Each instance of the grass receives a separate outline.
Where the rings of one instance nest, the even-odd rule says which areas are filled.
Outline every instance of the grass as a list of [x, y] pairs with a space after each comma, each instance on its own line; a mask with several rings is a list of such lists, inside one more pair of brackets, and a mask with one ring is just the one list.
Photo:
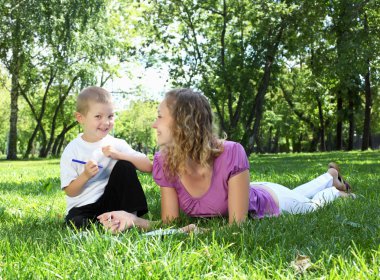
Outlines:
[[[339, 200], [313, 213], [302, 215], [288, 215], [260, 220], [250, 220], [241, 227], [223, 227], [227, 221], [221, 218], [196, 220], [184, 217], [180, 225], [195, 222], [212, 230], [204, 234], [174, 235], [155, 237], [144, 237], [138, 230], [133, 229], [119, 235], [111, 235], [98, 226], [89, 231], [79, 233], [64, 226], [65, 198], [59, 187], [59, 160], [0, 161], [0, 279], [380, 279], [380, 213], [378, 188], [380, 184], [380, 151], [367, 152], [348, 152], [251, 156], [251, 181], [272, 181], [294, 187], [324, 172], [329, 161], [334, 160], [339, 162], [346, 178], [353, 186], [359, 197], [355, 200]], [[159, 190], [148, 174], [139, 176], [146, 192], [150, 209], [149, 218], [159, 220]], [[310, 267], [303, 272], [296, 268], [298, 255], [308, 256]]]

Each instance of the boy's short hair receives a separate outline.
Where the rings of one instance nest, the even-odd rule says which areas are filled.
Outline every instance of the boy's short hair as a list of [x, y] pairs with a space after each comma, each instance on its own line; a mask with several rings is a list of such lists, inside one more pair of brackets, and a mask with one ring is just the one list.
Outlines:
[[89, 105], [90, 101], [98, 103], [108, 104], [112, 103], [112, 97], [110, 93], [106, 90], [103, 88], [95, 86], [91, 86], [82, 90], [79, 94], [77, 98], [77, 102], [76, 111], [80, 113], [86, 115], [89, 110]]

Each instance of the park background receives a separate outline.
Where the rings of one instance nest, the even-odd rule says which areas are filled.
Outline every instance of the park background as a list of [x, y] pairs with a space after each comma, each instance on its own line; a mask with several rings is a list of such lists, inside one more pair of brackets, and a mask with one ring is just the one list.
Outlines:
[[[86, 279], [90, 278], [137, 279], [293, 279], [378, 279], [380, 275], [379, 197], [378, 193], [380, 166], [379, 156], [380, 0], [278, 1], [221, 0], [198, 1], [56, 0], [5, 1], [0, 4], [0, 198], [0, 279]], [[152, 155], [157, 150], [154, 133], [150, 126], [157, 114], [157, 104], [167, 89], [179, 87], [192, 87], [204, 93], [213, 105], [219, 135], [243, 144], [251, 164], [251, 180], [276, 181], [292, 188], [324, 172], [329, 161], [337, 160], [358, 197], [354, 200], [341, 200], [311, 214], [249, 221], [240, 228], [227, 228], [225, 219], [201, 221], [183, 218], [179, 226], [193, 221], [212, 230], [202, 235], [175, 235], [167, 237], [143, 238], [137, 229], [115, 237], [97, 227], [88, 232], [74, 232], [63, 225], [65, 203], [59, 180], [59, 157], [67, 143], [79, 133], [80, 129], [73, 117], [76, 96], [81, 89], [90, 85], [103, 86], [112, 93], [117, 104], [117, 118], [113, 134], [128, 141], [134, 148]], [[139, 174], [150, 205], [149, 219], [159, 219], [159, 190], [149, 175]]]
[[[304, 152], [379, 148], [380, 123], [379, 108], [380, 27], [379, 0], [357, 1], [352, 0], [332, 1], [117, 1], [106, 0], [79, 1], [4, 1], [0, 8], [0, 94], [1, 102], [0, 153], [9, 159], [37, 157], [58, 157], [67, 143], [76, 136], [80, 129], [73, 118], [75, 97], [82, 88], [91, 85], [103, 86], [112, 92], [120, 107], [114, 135], [124, 138], [136, 148], [154, 152], [154, 138], [150, 126], [155, 115], [156, 105], [165, 90], [175, 87], [191, 87], [202, 91], [212, 103], [220, 133], [225, 133], [228, 139], [242, 143], [248, 154], [268, 152]], [[155, 88], [147, 85], [152, 71], [168, 80]]]

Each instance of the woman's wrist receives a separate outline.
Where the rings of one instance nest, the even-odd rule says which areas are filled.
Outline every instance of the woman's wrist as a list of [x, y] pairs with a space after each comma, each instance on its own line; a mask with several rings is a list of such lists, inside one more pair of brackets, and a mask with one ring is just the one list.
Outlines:
[[151, 229], [152, 225], [152, 222], [148, 220], [141, 218], [138, 217], [135, 222], [135, 226], [144, 230], [148, 230]]
[[136, 226], [146, 231], [154, 230], [158, 228], [162, 225], [162, 222], [160, 221], [152, 221], [141, 218], [138, 218], [135, 225]]

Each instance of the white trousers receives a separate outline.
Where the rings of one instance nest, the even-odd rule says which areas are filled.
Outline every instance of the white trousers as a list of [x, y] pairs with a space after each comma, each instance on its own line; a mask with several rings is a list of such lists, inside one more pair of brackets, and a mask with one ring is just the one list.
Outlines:
[[299, 186], [292, 190], [279, 184], [268, 182], [256, 182], [250, 183], [256, 185], [263, 185], [268, 187], [276, 194], [279, 203], [280, 213], [282, 212], [294, 214], [301, 213], [305, 213], [313, 211], [327, 203], [331, 202], [340, 196], [338, 191], [333, 185], [333, 178], [328, 172], [316, 178], [311, 181]]

